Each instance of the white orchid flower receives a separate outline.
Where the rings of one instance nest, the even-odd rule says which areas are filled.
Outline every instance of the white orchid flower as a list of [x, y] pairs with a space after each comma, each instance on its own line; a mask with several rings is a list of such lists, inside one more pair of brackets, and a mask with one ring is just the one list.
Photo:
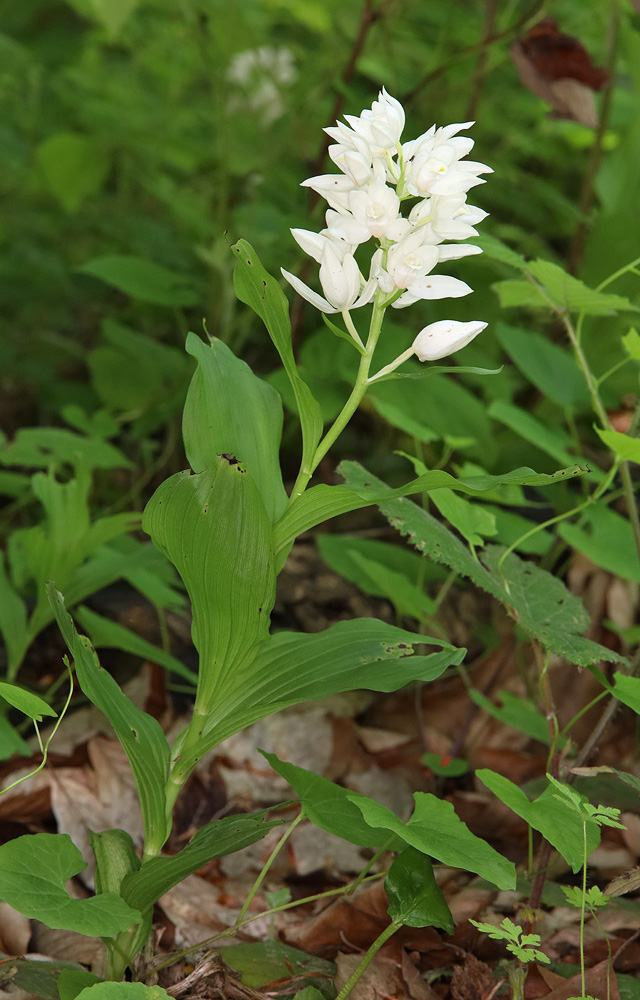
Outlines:
[[453, 320], [440, 320], [426, 326], [414, 340], [411, 350], [421, 362], [438, 360], [464, 348], [481, 332], [486, 328], [487, 323], [479, 321], [461, 322]]
[[327, 241], [323, 249], [319, 276], [325, 297], [310, 288], [296, 276], [281, 268], [282, 273], [285, 278], [300, 295], [325, 314], [343, 313], [367, 304], [372, 298], [376, 288], [376, 281], [373, 277], [365, 284], [357, 264], [352, 254], [347, 252], [341, 260], [333, 245]]

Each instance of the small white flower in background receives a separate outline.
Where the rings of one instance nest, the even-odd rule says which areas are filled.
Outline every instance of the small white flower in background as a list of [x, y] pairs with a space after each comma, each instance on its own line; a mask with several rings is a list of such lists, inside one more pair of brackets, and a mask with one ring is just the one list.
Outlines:
[[281, 95], [281, 89], [295, 82], [297, 74], [293, 52], [285, 47], [262, 46], [237, 53], [230, 62], [226, 75], [228, 80], [244, 91], [244, 102], [234, 95], [231, 102], [231, 111], [241, 110], [245, 105], [251, 111], [260, 113], [263, 123], [268, 126], [283, 115], [285, 110]]
[[[362, 345], [348, 313], [375, 300], [378, 307], [404, 308], [422, 299], [456, 298], [471, 293], [470, 285], [449, 275], [432, 273], [441, 263], [482, 252], [476, 245], [445, 244], [445, 240], [463, 240], [478, 234], [475, 227], [488, 213], [466, 203], [467, 192], [484, 181], [479, 175], [493, 171], [485, 164], [465, 159], [474, 144], [471, 138], [457, 134], [472, 127], [472, 121], [438, 128], [434, 125], [417, 139], [401, 142], [406, 117], [401, 104], [383, 89], [370, 108], [324, 130], [333, 141], [328, 154], [341, 173], [314, 176], [302, 183], [327, 200], [326, 227], [320, 234], [298, 229], [291, 231], [302, 249], [320, 264], [320, 280], [324, 296], [312, 290], [298, 278], [283, 270], [283, 275], [297, 292], [325, 313], [342, 312], [350, 335]], [[411, 347], [368, 381], [384, 376], [413, 354], [422, 361], [440, 359], [466, 346], [487, 324], [446, 320], [427, 325], [416, 337]], [[374, 240], [369, 279], [365, 280], [353, 256], [357, 248]], [[420, 199], [408, 212], [401, 211], [404, 201]]]

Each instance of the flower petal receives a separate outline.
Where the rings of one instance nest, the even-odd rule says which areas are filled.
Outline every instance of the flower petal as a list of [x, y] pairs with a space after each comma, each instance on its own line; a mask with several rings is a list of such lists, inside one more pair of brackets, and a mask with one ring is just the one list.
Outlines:
[[412, 345], [414, 352], [420, 361], [432, 361], [441, 359], [463, 348], [475, 338], [480, 332], [486, 328], [487, 323], [479, 321], [463, 322], [451, 320], [440, 320], [425, 327], [418, 335]]

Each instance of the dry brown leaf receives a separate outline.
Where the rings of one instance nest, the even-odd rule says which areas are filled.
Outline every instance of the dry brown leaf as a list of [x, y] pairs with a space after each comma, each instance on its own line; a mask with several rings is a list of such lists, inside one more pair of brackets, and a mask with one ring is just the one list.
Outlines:
[[[593, 997], [609, 997], [609, 1000], [621, 1000], [615, 974], [608, 961], [602, 961], [595, 966], [586, 970], [586, 993]], [[544, 1000], [568, 1000], [569, 997], [582, 995], [581, 976], [577, 974], [569, 979], [563, 979], [560, 983], [556, 982], [552, 989], [544, 996]], [[550, 981], [550, 973], [539, 966], [539, 971], [545, 980]]]
[[32, 952], [37, 952], [51, 960], [70, 961], [76, 962], [87, 966], [98, 975], [103, 975], [106, 958], [106, 947], [100, 938], [90, 937], [74, 931], [53, 929], [38, 921], [33, 920], [33, 936], [31, 942]]
[[489, 994], [494, 984], [494, 976], [490, 967], [485, 963], [480, 961], [468, 952], [464, 957], [462, 964], [454, 967], [451, 983], [451, 990], [452, 1000], [476, 1000]]
[[0, 902], [0, 951], [8, 955], [22, 955], [28, 951], [31, 934], [31, 926], [29, 918], [20, 913], [4, 902]]

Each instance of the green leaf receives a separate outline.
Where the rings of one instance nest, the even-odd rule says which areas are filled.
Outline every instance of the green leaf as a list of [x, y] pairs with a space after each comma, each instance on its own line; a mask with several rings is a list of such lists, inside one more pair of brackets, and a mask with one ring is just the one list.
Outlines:
[[393, 921], [411, 927], [438, 926], [453, 935], [454, 929], [453, 918], [441, 890], [436, 882], [430, 860], [418, 851], [409, 847], [400, 853], [391, 866], [384, 887], [389, 900], [388, 912]]
[[11, 705], [33, 720], [41, 722], [43, 715], [57, 717], [57, 712], [46, 702], [38, 696], [16, 685], [0, 681], [0, 696]]
[[65, 969], [61, 971], [57, 981], [57, 993], [60, 1000], [74, 1000], [82, 990], [100, 982], [100, 980], [98, 976], [84, 969]]
[[[393, 499], [398, 493], [386, 487], [389, 500], [378, 500], [381, 512], [403, 535], [407, 535], [418, 550], [438, 564], [444, 564], [491, 594], [511, 611], [524, 629], [539, 639], [546, 648], [576, 664], [586, 666], [602, 660], [621, 661], [618, 654], [580, 635], [589, 626], [589, 618], [580, 600], [569, 592], [561, 581], [532, 563], [523, 561], [512, 553], [505, 559], [499, 572], [497, 567], [504, 550], [497, 546], [486, 546], [482, 552], [482, 562], [471, 554], [464, 544], [441, 523], [420, 507], [405, 499]], [[349, 487], [383, 490], [385, 485], [356, 463], [342, 463], [341, 469]]]
[[385, 829], [375, 829], [365, 821], [360, 811], [353, 801], [354, 793], [321, 776], [290, 763], [278, 759], [276, 755], [260, 750], [272, 768], [291, 785], [300, 801], [302, 808], [302, 814], [318, 827], [332, 834], [359, 846], [377, 849], [390, 841], [389, 831]]
[[454, 757], [453, 758], [432, 752], [426, 752], [421, 757], [421, 762], [435, 774], [444, 777], [458, 777], [468, 773], [470, 769], [467, 761], [463, 759]]
[[94, 650], [86, 637], [78, 635], [71, 618], [64, 606], [64, 599], [52, 583], [47, 586], [48, 596], [60, 629], [74, 660], [76, 675], [84, 693], [108, 718], [129, 760], [135, 779], [143, 817], [145, 845], [149, 850], [160, 849], [169, 835], [170, 819], [166, 817], [165, 801], [165, 785], [168, 778], [170, 750], [159, 723], [151, 716], [135, 706], [123, 693], [116, 682], [100, 665]]
[[616, 698], [628, 707], [640, 715], [640, 678], [634, 677], [617, 672], [614, 676], [614, 682], [613, 693]]
[[165, 306], [183, 307], [198, 305], [199, 297], [189, 276], [175, 272], [144, 258], [134, 256], [116, 255], [104, 255], [90, 260], [76, 270], [98, 279], [139, 301]]
[[499, 691], [499, 697], [502, 703], [501, 708], [495, 705], [478, 690], [470, 690], [470, 697], [473, 702], [503, 723], [517, 729], [542, 743], [549, 743], [549, 729], [546, 719], [538, 710], [531, 700], [517, 697], [508, 691]]
[[[255, 989], [280, 980], [289, 980], [295, 978], [295, 982], [299, 983], [307, 978], [321, 981], [325, 977], [329, 980], [333, 980], [336, 970], [334, 963], [288, 946], [277, 940], [267, 940], [226, 946], [223, 953], [224, 960], [236, 971], [241, 972], [243, 985]], [[326, 1000], [325, 995], [312, 987], [307, 987], [304, 991], [297, 993], [297, 997], [311, 990], [310, 1000], [317, 996], [319, 1000]], [[331, 987], [332, 983], [328, 981], [327, 986]], [[335, 990], [329, 995], [334, 996]]]
[[36, 149], [36, 159], [49, 190], [66, 212], [75, 214], [87, 199], [97, 194], [101, 189], [110, 170], [110, 157], [106, 149], [93, 139], [77, 133], [63, 132], [51, 136], [39, 144]]
[[484, 253], [490, 258], [509, 265], [523, 272], [527, 270], [527, 262], [522, 256], [514, 251], [505, 243], [495, 237], [483, 234], [480, 236], [474, 236], [473, 241], [475, 245], [480, 246]]
[[116, 41], [125, 23], [140, 4], [140, 0], [89, 0], [92, 11], [99, 22], [106, 30], [111, 41]]
[[239, 240], [231, 249], [236, 254], [237, 263], [234, 272], [234, 289], [239, 300], [248, 305], [262, 319], [279, 354], [295, 395], [302, 429], [303, 449], [301, 468], [309, 468], [322, 433], [323, 421], [320, 407], [307, 385], [300, 377], [293, 352], [287, 300], [279, 284], [263, 267], [253, 248], [244, 240]]
[[[576, 457], [568, 449], [574, 447], [574, 442], [568, 434], [556, 428], [548, 427], [529, 413], [512, 404], [502, 400], [494, 400], [489, 407], [489, 415], [499, 421], [529, 442], [552, 457], [556, 461], [566, 465], [576, 461]], [[597, 479], [603, 478], [599, 470], [590, 468], [589, 472]]]
[[538, 289], [528, 280], [508, 279], [491, 284], [492, 289], [498, 296], [500, 305], [502, 309], [518, 307], [539, 308], [549, 308], [548, 304]]
[[603, 430], [596, 426], [595, 429], [604, 444], [624, 460], [640, 463], [640, 439], [614, 430]]
[[628, 332], [622, 338], [622, 343], [626, 352], [631, 359], [636, 360], [640, 360], [640, 335], [635, 328], [630, 328]]
[[84, 989], [77, 995], [76, 1000], [171, 1000], [171, 996], [158, 986], [147, 986], [142, 983], [108, 982], [102, 982]]
[[82, 436], [66, 429], [41, 427], [34, 428], [26, 427], [18, 430], [13, 441], [0, 447], [0, 465], [18, 465], [33, 468], [53, 469], [65, 464], [70, 464], [88, 471], [97, 468], [111, 469], [116, 468], [134, 468], [132, 464], [118, 448], [99, 438]]
[[[261, 644], [254, 659], [243, 673], [235, 676], [224, 695], [217, 699], [209, 715], [202, 745], [208, 750], [240, 729], [283, 708], [308, 700], [317, 700], [337, 693], [363, 688], [379, 691], [393, 691], [417, 679], [426, 681], [439, 677], [448, 666], [460, 663], [466, 651], [455, 649], [442, 641], [396, 628], [373, 619], [361, 619], [341, 622], [322, 632], [313, 634], [278, 633]], [[424, 643], [442, 645], [445, 651], [423, 656], [413, 656], [413, 646]]]
[[32, 756], [32, 751], [28, 744], [4, 715], [0, 713], [0, 760], [8, 760], [13, 756], [18, 754], [28, 757]]
[[496, 336], [502, 347], [529, 381], [534, 385], [548, 398], [564, 409], [572, 410], [589, 400], [589, 395], [585, 380], [573, 357], [565, 350], [541, 334], [507, 325], [503, 323], [497, 323], [494, 329]]
[[470, 545], [477, 546], [483, 545], [486, 537], [495, 535], [497, 531], [495, 517], [481, 505], [472, 503], [457, 495], [453, 490], [445, 489], [433, 490], [430, 497], [435, 506], [452, 527], [456, 529]]
[[[19, 957], [3, 955], [0, 951], [0, 959], [3, 969], [3, 987], [6, 992], [9, 983], [13, 984], [30, 997], [38, 998], [38, 1000], [65, 1000], [59, 989], [60, 978], [69, 974], [80, 977], [91, 977], [82, 979], [83, 985], [98, 981], [98, 977], [94, 976], [77, 963], [64, 961], [49, 962], [42, 960], [32, 960]], [[73, 1000], [79, 990], [66, 994], [69, 1000]]]
[[[550, 842], [567, 862], [576, 874], [583, 866], [583, 822], [580, 816], [571, 806], [556, 798], [552, 787], [548, 786], [539, 797], [532, 802], [519, 787], [504, 777], [488, 769], [476, 770], [476, 776], [505, 804]], [[587, 853], [589, 854], [600, 844], [600, 831], [596, 823], [591, 820], [586, 820], [587, 842]]]
[[75, 617], [89, 637], [94, 648], [116, 648], [162, 666], [168, 671], [187, 680], [193, 685], [197, 684], [198, 674], [187, 667], [168, 651], [155, 646], [127, 628], [98, 614], [87, 607], [79, 607], [74, 612]]
[[266, 811], [229, 817], [210, 822], [198, 831], [181, 851], [172, 857], [158, 857], [148, 860], [140, 869], [125, 876], [121, 888], [122, 897], [132, 907], [144, 911], [172, 887], [214, 859], [234, 853], [262, 839], [273, 829], [282, 825], [282, 821], [263, 822]]
[[193, 615], [192, 636], [200, 657], [197, 705], [204, 714], [221, 704], [225, 692], [245, 683], [240, 679], [254, 657], [257, 645], [268, 636], [270, 614], [275, 598], [275, 582], [270, 524], [262, 501], [246, 467], [233, 458], [217, 457], [211, 467], [196, 475], [185, 472], [174, 475], [160, 486], [147, 504], [143, 518], [143, 529], [150, 534], [154, 543], [173, 563], [181, 576], [191, 599]]
[[4, 554], [0, 550], [0, 630], [6, 646], [7, 656], [7, 671], [10, 678], [15, 676], [30, 642], [30, 637], [27, 621], [27, 607], [11, 584], [5, 569]]
[[580, 524], [563, 523], [558, 526], [558, 534], [570, 546], [583, 554], [594, 563], [617, 576], [634, 581], [640, 581], [640, 564], [631, 526], [627, 518], [601, 503], [589, 507], [582, 514]]
[[282, 431], [282, 403], [276, 390], [266, 382], [256, 377], [246, 363], [238, 359], [223, 342], [214, 338], [208, 346], [194, 334], [188, 334], [186, 351], [198, 360], [198, 367], [192, 378], [184, 408], [183, 433], [187, 458], [194, 472], [198, 473], [215, 464], [217, 456], [226, 453], [234, 456], [247, 466], [258, 489], [271, 522], [275, 522], [283, 513], [288, 498], [283, 484], [279, 461], [279, 447]]
[[91, 936], [112, 937], [141, 920], [140, 913], [126, 904], [120, 897], [110, 894], [102, 894], [89, 899], [72, 899], [65, 889], [66, 882], [87, 865], [68, 835], [39, 833], [19, 837], [0, 846], [0, 868], [2, 875], [0, 886], [0, 898], [28, 917], [38, 919], [55, 929], [73, 930]]
[[501, 476], [485, 475], [458, 479], [441, 470], [432, 470], [401, 487], [393, 490], [369, 474], [356, 462], [342, 462], [338, 469], [347, 482], [347, 486], [333, 486], [319, 485], [307, 490], [289, 508], [274, 530], [274, 546], [276, 553], [286, 548], [299, 534], [332, 517], [387, 500], [448, 487], [471, 495], [497, 489], [501, 485], [529, 485], [542, 486], [584, 473], [585, 469], [573, 466], [550, 475], [538, 474], [527, 468], [518, 469]]
[[361, 812], [365, 821], [375, 828], [386, 829], [400, 837], [405, 843], [449, 866], [476, 873], [502, 889], [514, 888], [516, 883], [515, 866], [496, 851], [485, 841], [474, 835], [457, 816], [451, 803], [437, 798], [432, 794], [416, 792], [414, 796], [415, 810], [406, 825], [386, 807], [363, 796], [350, 795], [351, 799]]
[[545, 288], [549, 296], [558, 308], [570, 311], [583, 312], [587, 315], [611, 315], [620, 310], [627, 311], [639, 311], [628, 299], [617, 295], [600, 292], [590, 288], [581, 281], [568, 274], [563, 268], [549, 261], [538, 259], [528, 263], [528, 270]]
[[376, 589], [391, 602], [399, 615], [408, 615], [420, 621], [433, 615], [436, 610], [436, 603], [428, 597], [424, 590], [417, 587], [413, 584], [403, 575], [373, 560], [367, 558], [358, 552], [354, 550], [351, 554], [351, 559], [359, 568], [364, 576], [372, 581]]
[[369, 562], [373, 562], [401, 576], [418, 589], [425, 581], [444, 578], [444, 572], [438, 567], [425, 562], [418, 553], [405, 546], [370, 539], [320, 533], [316, 537], [316, 545], [322, 557], [333, 570], [353, 583], [367, 593], [377, 597], [387, 597], [386, 589], [377, 585], [361, 567], [360, 561], [353, 558], [354, 554], [360, 556]]

